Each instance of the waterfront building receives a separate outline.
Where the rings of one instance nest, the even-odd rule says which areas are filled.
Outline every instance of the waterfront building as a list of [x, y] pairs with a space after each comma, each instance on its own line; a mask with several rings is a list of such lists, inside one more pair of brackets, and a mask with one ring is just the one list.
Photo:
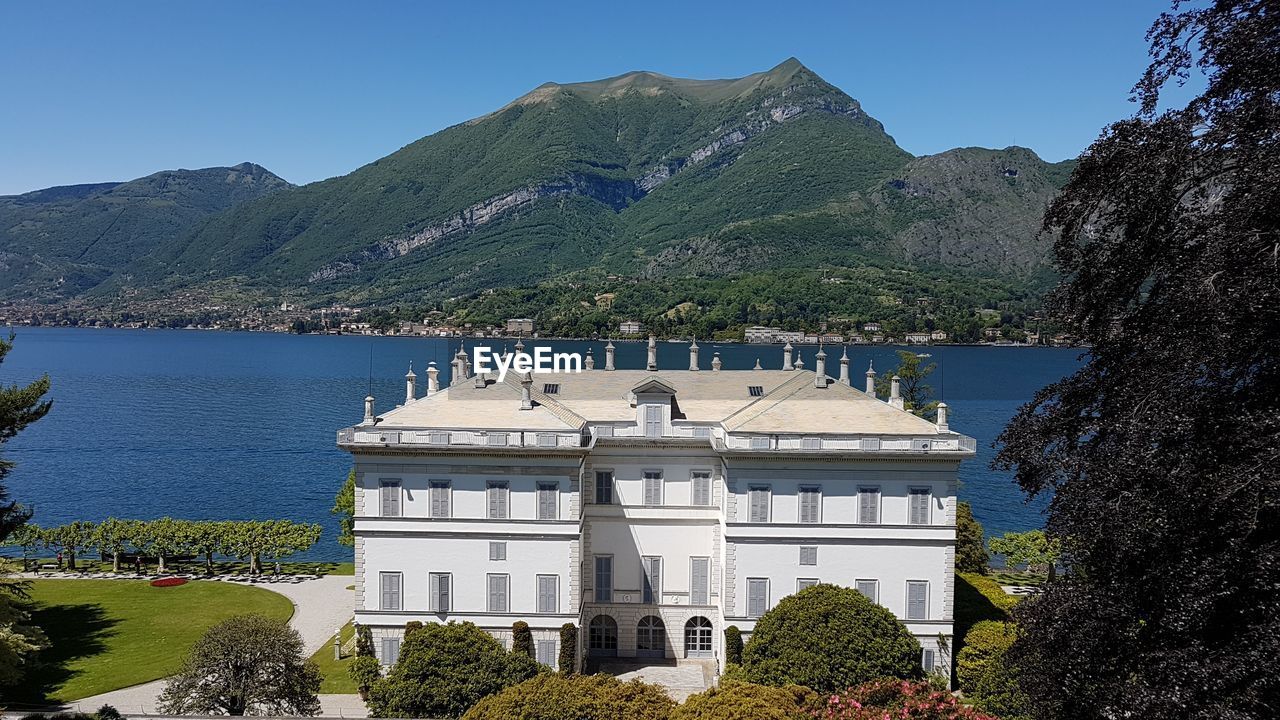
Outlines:
[[638, 321], [627, 320], [620, 323], [619, 328], [619, 333], [623, 335], [638, 335], [644, 333], [644, 325]]
[[814, 583], [832, 583], [856, 589], [894, 613], [922, 644], [922, 665], [947, 672], [952, 641], [957, 467], [975, 452], [974, 440], [950, 430], [945, 404], [934, 423], [904, 411], [896, 380], [888, 400], [875, 397], [873, 370], [865, 372], [865, 389], [852, 387], [847, 355], [836, 361], [819, 349], [811, 369], [797, 369], [788, 345], [769, 369], [723, 371], [717, 355], [708, 370], [681, 367], [658, 367], [653, 338], [645, 371], [615, 369], [613, 347], [581, 373], [472, 375], [466, 355], [455, 357], [452, 382], [441, 388], [434, 363], [427, 370], [427, 392], [419, 394], [414, 373], [407, 375], [404, 404], [377, 416], [368, 397], [362, 422], [338, 432], [338, 444], [355, 458], [355, 622], [371, 628], [380, 661], [395, 662], [406, 622], [471, 621], [509, 644], [514, 621], [531, 625], [538, 660], [555, 667], [562, 624], [580, 627], [577, 658], [706, 658], [723, 667], [723, 630], [733, 624], [749, 637], [757, 619], [782, 598]]
[[527, 318], [513, 318], [506, 320], [505, 327], [507, 335], [521, 335], [528, 336], [534, 333], [535, 324], [533, 319]]

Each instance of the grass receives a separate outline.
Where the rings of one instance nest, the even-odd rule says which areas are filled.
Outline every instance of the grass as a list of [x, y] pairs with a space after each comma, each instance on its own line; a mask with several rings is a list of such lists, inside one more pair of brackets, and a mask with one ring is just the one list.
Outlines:
[[288, 598], [266, 590], [227, 583], [195, 581], [178, 587], [154, 588], [145, 581], [113, 580], [36, 580], [31, 582], [32, 621], [47, 633], [52, 646], [42, 653], [43, 664], [31, 672], [22, 686], [5, 700], [14, 703], [42, 703], [74, 700], [162, 678], [175, 672], [191, 646], [210, 626], [237, 614], [255, 613], [287, 621], [294, 609]]
[[1019, 585], [1035, 587], [1041, 587], [1047, 580], [1047, 575], [1042, 573], [1037, 573], [1013, 570], [999, 570], [991, 569], [989, 576], [990, 577], [1003, 585]]
[[[311, 660], [317, 664], [323, 676], [320, 693], [335, 693], [352, 694], [358, 692], [356, 685], [349, 675], [348, 668], [354, 654], [346, 656], [341, 659], [335, 659], [332, 645], [331, 642], [318, 650], [311, 656]], [[353, 621], [348, 621], [341, 629], [339, 633], [341, 641], [345, 643], [351, 638], [354, 631]]]
[[[350, 561], [343, 562], [323, 561], [293, 561], [281, 563], [281, 575], [354, 575], [354, 563]], [[249, 563], [245, 561], [214, 561], [214, 570], [216, 574], [248, 575]], [[89, 559], [77, 559], [77, 570], [84, 572], [110, 572], [112, 565], [111, 560], [101, 561], [95, 558]], [[179, 564], [170, 564], [166, 571], [173, 573], [190, 573], [199, 575], [204, 573], [205, 569], [203, 559]], [[33, 567], [54, 562], [55, 558], [38, 558], [31, 561]], [[274, 572], [274, 563], [263, 561], [263, 573], [269, 575]], [[121, 572], [132, 572], [132, 566], [122, 565]], [[146, 570], [151, 572], [156, 570], [155, 565], [147, 565]]]

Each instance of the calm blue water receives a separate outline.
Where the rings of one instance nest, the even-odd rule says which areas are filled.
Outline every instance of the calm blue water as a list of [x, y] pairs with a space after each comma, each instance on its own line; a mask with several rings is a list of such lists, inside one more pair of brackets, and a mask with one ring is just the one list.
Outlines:
[[[314, 336], [187, 331], [18, 328], [16, 347], [0, 368], [0, 383], [26, 383], [47, 371], [52, 381], [53, 411], [8, 444], [5, 455], [19, 464], [8, 483], [12, 496], [36, 510], [36, 522], [48, 526], [75, 519], [99, 520], [109, 516], [151, 518], [167, 515], [197, 519], [285, 518], [325, 524], [326, 536], [310, 557], [336, 560], [347, 552], [335, 543], [336, 527], [328, 511], [351, 462], [334, 444], [336, 430], [359, 421], [372, 367], [372, 387], [380, 413], [403, 399], [405, 371], [411, 359], [425, 388], [425, 364], [435, 360], [446, 383], [453, 346], [441, 339]], [[994, 440], [1010, 417], [1038, 388], [1076, 369], [1079, 350], [1037, 348], [932, 347], [936, 390], [952, 409], [951, 427], [978, 439], [978, 458], [962, 466], [962, 494], [990, 534], [1041, 526], [1040, 503], [1029, 506], [1007, 476], [988, 470]], [[767, 368], [781, 366], [779, 347], [703, 344], [700, 360], [708, 368], [714, 351], [720, 351], [725, 369], [749, 369], [759, 357]], [[892, 348], [850, 348], [852, 374], [858, 386], [870, 359], [881, 372], [897, 365]], [[687, 345], [659, 342], [660, 367], [687, 368]], [[644, 343], [618, 343], [618, 367], [643, 367]], [[584, 352], [590, 346], [603, 368], [603, 343], [559, 342], [556, 349]], [[807, 367], [813, 368], [814, 347], [801, 348]], [[837, 374], [839, 350], [830, 353], [830, 374]]]

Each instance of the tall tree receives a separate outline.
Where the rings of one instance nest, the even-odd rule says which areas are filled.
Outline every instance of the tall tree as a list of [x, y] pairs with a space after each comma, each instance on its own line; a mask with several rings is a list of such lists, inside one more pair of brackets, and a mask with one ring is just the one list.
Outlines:
[[877, 394], [886, 397], [891, 394], [892, 380], [895, 376], [899, 378], [900, 395], [907, 411], [931, 420], [935, 418], [938, 402], [933, 399], [933, 389], [927, 382], [928, 377], [936, 368], [936, 362], [922, 363], [922, 357], [911, 351], [898, 350], [899, 366], [893, 371], [882, 373], [876, 381]]
[[243, 615], [230, 618], [210, 628], [193, 647], [176, 675], [169, 678], [159, 700], [163, 712], [179, 715], [193, 714], [262, 715], [316, 715], [320, 709], [318, 693], [322, 677], [316, 665], [305, 657], [303, 643], [299, 633], [283, 622], [256, 615]]
[[[11, 385], [5, 386], [0, 385], [0, 448], [21, 431], [47, 414], [51, 407], [51, 401], [43, 399], [50, 386], [50, 378], [46, 375], [26, 386]], [[0, 458], [0, 543], [30, 517], [30, 512], [18, 503], [10, 498], [4, 481], [15, 464], [10, 461]], [[0, 339], [0, 365], [13, 347], [14, 335], [10, 334], [7, 340]]]
[[331, 514], [338, 516], [340, 532], [338, 538], [338, 543], [349, 546], [354, 546], [354, 536], [353, 532], [355, 504], [354, 500], [356, 475], [354, 467], [349, 473], [343, 485], [335, 497], [334, 505], [331, 509]]
[[988, 573], [989, 558], [985, 543], [985, 533], [983, 527], [973, 515], [969, 502], [959, 501], [957, 505], [956, 520], [956, 537], [955, 568], [957, 572]]
[[[1092, 347], [1077, 373], [1040, 391], [1003, 432], [997, 466], [1011, 468], [1028, 494], [1052, 493], [1046, 531], [1061, 544], [1067, 571], [1016, 611], [1021, 631], [1010, 652], [1040, 718], [1270, 718], [1280, 709], [1280, 680], [1270, 664], [1280, 652], [1280, 360], [1280, 9], [1273, 0], [1208, 0], [1174, 5], [1148, 32], [1152, 62], [1135, 88], [1136, 116], [1109, 126], [1083, 156], [1065, 190], [1046, 213], [1045, 229], [1056, 234], [1054, 256], [1064, 279], [1051, 298], [1055, 318]], [[1165, 89], [1195, 72], [1205, 76], [1204, 90], [1184, 106], [1171, 108]]]

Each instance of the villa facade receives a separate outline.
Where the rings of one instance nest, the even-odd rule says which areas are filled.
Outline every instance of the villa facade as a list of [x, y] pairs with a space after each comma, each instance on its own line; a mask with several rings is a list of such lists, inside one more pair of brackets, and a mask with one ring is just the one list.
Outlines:
[[356, 623], [371, 627], [380, 660], [394, 663], [405, 622], [471, 621], [509, 644], [513, 622], [530, 624], [539, 661], [556, 666], [561, 625], [580, 626], [578, 657], [713, 658], [723, 667], [723, 629], [736, 624], [748, 638], [757, 619], [782, 598], [814, 583], [832, 583], [856, 589], [894, 613], [920, 641], [925, 668], [948, 669], [952, 629], [957, 467], [975, 453], [973, 440], [948, 429], [945, 404], [935, 424], [904, 411], [896, 390], [886, 402], [874, 397], [874, 372], [867, 371], [865, 391], [851, 387], [847, 357], [840, 359], [839, 378], [827, 377], [823, 352], [814, 371], [792, 365], [789, 345], [777, 370], [722, 371], [717, 356], [706, 370], [691, 345], [689, 369], [658, 369], [652, 339], [647, 370], [615, 370], [611, 345], [603, 370], [587, 360], [584, 373], [510, 374], [503, 381], [472, 374], [464, 354], [455, 358], [451, 386], [442, 389], [431, 366], [426, 395], [419, 398], [412, 370], [406, 380], [406, 403], [378, 417], [369, 397], [363, 422], [338, 432], [339, 446], [353, 454], [356, 474]]

